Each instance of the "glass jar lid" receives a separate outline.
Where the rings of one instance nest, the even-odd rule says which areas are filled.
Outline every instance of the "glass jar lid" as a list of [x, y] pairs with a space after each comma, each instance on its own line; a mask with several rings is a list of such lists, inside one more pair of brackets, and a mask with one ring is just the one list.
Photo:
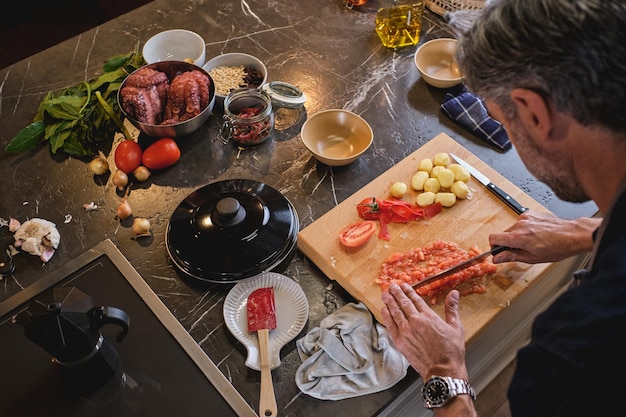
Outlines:
[[233, 179], [213, 183], [198, 189], [181, 202], [172, 215], [166, 231], [166, 245], [168, 253], [177, 268], [190, 277], [206, 282], [223, 283], [233, 282], [275, 269], [293, 254], [299, 229], [299, 220], [294, 207], [281, 193], [266, 184], [251, 180]]
[[263, 85], [263, 89], [271, 98], [276, 105], [287, 107], [298, 107], [304, 104], [306, 100], [306, 97], [302, 91], [294, 85], [280, 81], [274, 81]]

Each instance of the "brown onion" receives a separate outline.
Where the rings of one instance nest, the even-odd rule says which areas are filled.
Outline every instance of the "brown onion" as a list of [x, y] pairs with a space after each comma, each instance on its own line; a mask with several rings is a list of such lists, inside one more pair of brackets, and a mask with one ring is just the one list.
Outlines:
[[136, 179], [141, 182], [145, 181], [150, 177], [151, 173], [145, 166], [140, 165], [140, 166], [136, 168], [133, 172], [133, 174]]
[[98, 176], [106, 174], [109, 170], [109, 165], [107, 161], [107, 160], [100, 156], [96, 156], [89, 164], [89, 167], [93, 174], [98, 175]]
[[112, 182], [120, 191], [124, 189], [128, 183], [128, 175], [121, 170], [118, 169], [114, 174], [112, 178]]
[[149, 220], [145, 218], [142, 218], [138, 217], [134, 219], [132, 227], [133, 232], [139, 237], [144, 236], [150, 236], [150, 229], [151, 225]]
[[132, 214], [132, 210], [129, 203], [127, 201], [125, 197], [122, 202], [118, 207], [116, 213], [117, 217], [121, 220], [125, 220], [127, 218]]

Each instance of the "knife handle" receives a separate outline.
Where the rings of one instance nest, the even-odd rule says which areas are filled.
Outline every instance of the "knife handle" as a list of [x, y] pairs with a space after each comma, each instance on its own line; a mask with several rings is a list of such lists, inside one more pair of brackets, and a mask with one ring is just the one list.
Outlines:
[[502, 189], [493, 183], [490, 183], [485, 186], [491, 191], [501, 200], [511, 208], [518, 214], [521, 214], [528, 210], [528, 208], [524, 207], [507, 193]]

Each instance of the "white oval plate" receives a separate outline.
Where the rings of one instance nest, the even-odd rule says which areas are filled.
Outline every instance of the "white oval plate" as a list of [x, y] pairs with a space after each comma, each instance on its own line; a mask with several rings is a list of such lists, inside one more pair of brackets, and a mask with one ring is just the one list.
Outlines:
[[247, 300], [250, 294], [256, 289], [270, 287], [274, 287], [276, 318], [277, 324], [276, 329], [269, 331], [269, 342], [270, 366], [273, 370], [280, 365], [280, 350], [301, 332], [308, 319], [309, 308], [307, 299], [301, 287], [293, 280], [281, 274], [270, 272], [266, 272], [242, 281], [235, 285], [226, 296], [223, 311], [225, 323], [231, 333], [246, 347], [248, 355], [245, 363], [249, 368], [260, 370], [258, 339], [257, 334], [248, 332], [247, 315]]

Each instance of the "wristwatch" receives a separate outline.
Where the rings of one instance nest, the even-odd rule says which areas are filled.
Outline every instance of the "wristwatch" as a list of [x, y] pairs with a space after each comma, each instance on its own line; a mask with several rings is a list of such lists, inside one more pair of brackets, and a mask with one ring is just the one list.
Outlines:
[[432, 376], [425, 384], [421, 392], [425, 407], [429, 409], [442, 407], [451, 399], [459, 395], [464, 394], [470, 395], [472, 399], [476, 400], [476, 395], [475, 391], [470, 385], [468, 381], [449, 377], [437, 376]]

